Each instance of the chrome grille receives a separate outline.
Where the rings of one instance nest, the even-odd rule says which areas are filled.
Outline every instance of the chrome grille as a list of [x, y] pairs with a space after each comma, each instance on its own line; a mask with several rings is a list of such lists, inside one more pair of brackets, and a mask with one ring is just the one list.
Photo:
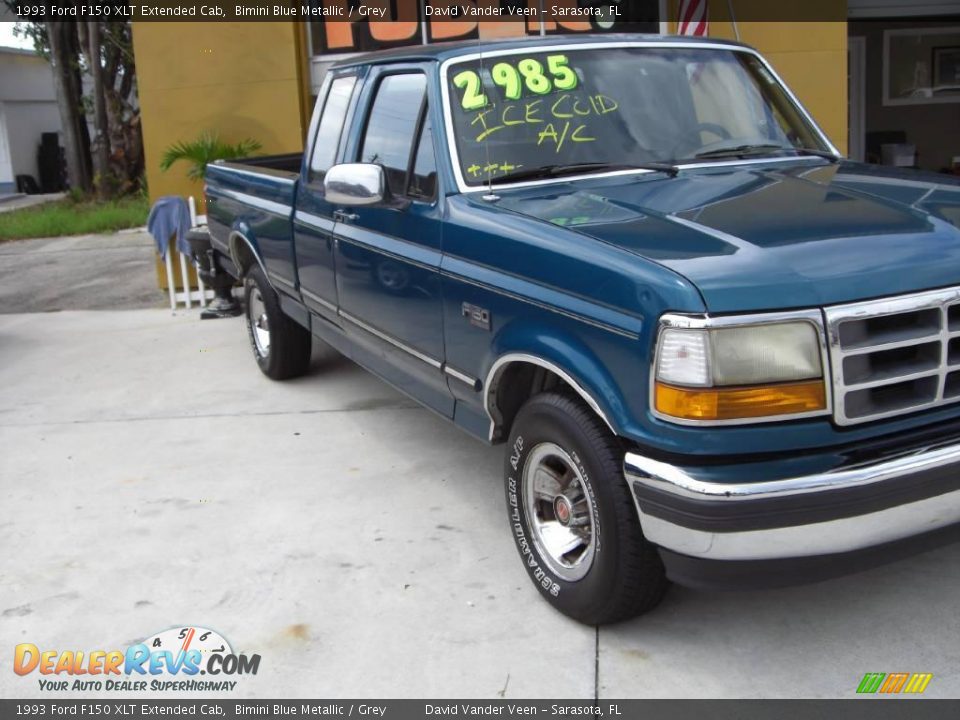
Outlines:
[[960, 401], [960, 288], [956, 288], [826, 308], [826, 314], [834, 392], [834, 416], [837, 424], [850, 425], [913, 412]]

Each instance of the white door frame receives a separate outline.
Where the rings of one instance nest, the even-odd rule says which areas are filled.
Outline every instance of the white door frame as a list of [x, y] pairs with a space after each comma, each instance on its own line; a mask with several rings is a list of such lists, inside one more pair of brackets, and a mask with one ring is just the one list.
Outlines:
[[865, 158], [865, 103], [866, 61], [866, 38], [862, 36], [849, 36], [848, 41], [848, 157], [856, 161], [863, 162]]

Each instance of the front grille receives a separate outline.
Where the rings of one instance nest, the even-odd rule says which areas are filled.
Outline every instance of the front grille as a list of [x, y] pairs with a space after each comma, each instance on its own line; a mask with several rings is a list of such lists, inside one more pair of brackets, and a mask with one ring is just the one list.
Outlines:
[[834, 391], [834, 416], [837, 424], [850, 425], [913, 412], [960, 401], [960, 287], [887, 299], [830, 307], [825, 310], [828, 330]]

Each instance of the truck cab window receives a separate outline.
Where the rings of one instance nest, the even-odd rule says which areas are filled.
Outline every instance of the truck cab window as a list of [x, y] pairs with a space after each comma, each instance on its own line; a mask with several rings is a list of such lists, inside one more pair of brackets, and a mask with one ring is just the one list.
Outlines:
[[345, 117], [356, 81], [356, 76], [348, 76], [335, 79], [331, 84], [316, 135], [310, 166], [310, 180], [319, 180], [328, 169], [334, 164]]
[[394, 195], [405, 195], [408, 166], [425, 93], [426, 80], [422, 73], [387, 75], [379, 85], [368, 119], [360, 153], [360, 162], [380, 164], [384, 169], [388, 191]]
[[424, 118], [421, 128], [415, 157], [406, 193], [409, 197], [420, 200], [432, 200], [435, 196], [437, 176], [435, 154], [432, 135], [432, 126], [429, 115], [428, 108], [424, 106]]

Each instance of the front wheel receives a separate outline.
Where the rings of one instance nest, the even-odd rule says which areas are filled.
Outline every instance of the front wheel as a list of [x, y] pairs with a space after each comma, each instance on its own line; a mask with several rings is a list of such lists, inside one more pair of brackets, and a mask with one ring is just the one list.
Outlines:
[[276, 293], [270, 285], [260, 267], [255, 266], [245, 275], [244, 284], [245, 312], [249, 337], [254, 356], [262, 372], [269, 377], [276, 380], [288, 379], [304, 374], [309, 366], [311, 351], [311, 333], [283, 313]]
[[577, 399], [556, 393], [535, 395], [521, 408], [512, 427], [505, 466], [507, 506], [513, 537], [528, 573], [542, 595], [562, 613], [590, 625], [612, 623], [641, 614], [658, 605], [669, 585], [657, 550], [643, 536], [630, 493], [622, 473], [623, 449], [602, 422]]

